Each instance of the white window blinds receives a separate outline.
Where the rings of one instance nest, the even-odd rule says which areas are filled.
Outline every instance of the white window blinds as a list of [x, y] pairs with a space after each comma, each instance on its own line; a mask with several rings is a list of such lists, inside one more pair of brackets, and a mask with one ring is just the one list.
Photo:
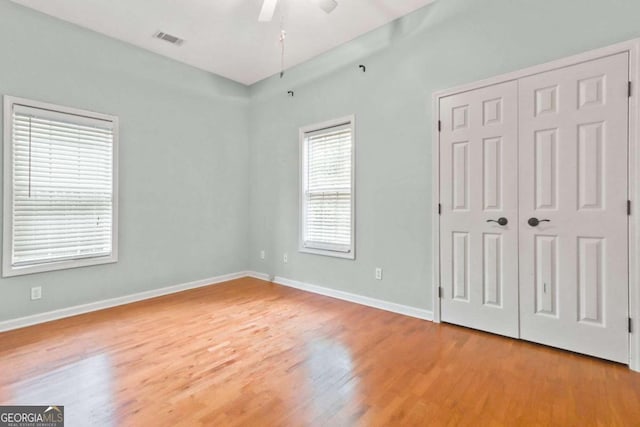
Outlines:
[[13, 104], [11, 138], [12, 172], [12, 186], [11, 209], [12, 218], [11, 237], [11, 267], [15, 268], [39, 264], [111, 255], [113, 244], [114, 171], [113, 167], [114, 141], [114, 122], [104, 119], [66, 113], [17, 104]]
[[352, 122], [344, 124], [304, 133], [303, 168], [303, 247], [321, 250], [348, 253], [353, 249], [353, 205], [353, 139]]

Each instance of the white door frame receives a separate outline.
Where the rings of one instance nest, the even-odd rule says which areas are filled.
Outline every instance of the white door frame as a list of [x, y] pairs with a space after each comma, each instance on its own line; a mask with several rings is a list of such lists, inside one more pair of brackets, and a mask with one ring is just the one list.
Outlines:
[[433, 235], [432, 248], [433, 252], [432, 263], [433, 278], [432, 283], [433, 321], [439, 323], [441, 318], [439, 290], [440, 282], [440, 226], [439, 203], [440, 198], [439, 165], [440, 152], [439, 147], [439, 106], [441, 98], [463, 92], [513, 80], [623, 52], [629, 52], [629, 79], [632, 85], [632, 95], [629, 99], [629, 118], [628, 197], [633, 203], [629, 223], [628, 253], [629, 259], [629, 315], [633, 320], [632, 331], [629, 335], [629, 368], [635, 371], [640, 371], [640, 285], [640, 260], [637, 259], [640, 248], [639, 236], [637, 231], [640, 227], [640, 188], [637, 182], [640, 165], [640, 149], [638, 151], [640, 135], [640, 121], [638, 116], [640, 109], [640, 38], [628, 41], [542, 64], [434, 93], [432, 99], [433, 128], [432, 133], [433, 148], [432, 157], [432, 225]]

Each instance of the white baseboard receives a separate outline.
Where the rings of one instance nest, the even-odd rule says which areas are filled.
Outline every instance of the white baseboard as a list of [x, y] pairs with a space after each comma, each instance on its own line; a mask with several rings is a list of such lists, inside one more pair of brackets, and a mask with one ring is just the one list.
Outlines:
[[246, 274], [247, 277], [250, 277], [266, 281], [271, 281], [271, 277], [267, 274], [254, 271], [247, 271]]
[[[8, 331], [60, 319], [118, 306], [188, 290], [220, 283], [245, 277], [250, 277], [262, 280], [269, 281], [271, 277], [267, 274], [253, 271], [243, 271], [199, 280], [109, 299], [46, 312], [0, 322], [0, 332]], [[372, 298], [288, 279], [276, 276], [273, 281], [278, 284], [347, 301], [388, 311], [426, 320], [432, 320], [434, 315], [431, 311]]]
[[404, 305], [355, 294], [315, 285], [310, 284], [276, 276], [272, 282], [285, 286], [322, 295], [371, 307], [429, 321], [433, 321], [433, 312], [429, 310]]
[[157, 289], [142, 292], [95, 302], [70, 307], [4, 321], [0, 322], [0, 332], [16, 329], [77, 315], [122, 305], [196, 288], [203, 287], [249, 276], [249, 272], [238, 272], [204, 279]]

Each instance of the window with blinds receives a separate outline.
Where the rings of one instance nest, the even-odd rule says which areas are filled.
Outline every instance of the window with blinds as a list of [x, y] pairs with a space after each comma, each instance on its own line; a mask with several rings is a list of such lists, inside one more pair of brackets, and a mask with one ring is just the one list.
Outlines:
[[353, 201], [354, 187], [353, 183], [354, 171], [354, 121], [352, 117], [301, 130], [302, 160], [301, 230], [301, 251], [354, 259], [354, 205]]
[[5, 104], [5, 114], [9, 114], [5, 142], [5, 220], [3, 273], [7, 276], [81, 266], [115, 261], [115, 190], [114, 159], [117, 122], [114, 117], [11, 98]]

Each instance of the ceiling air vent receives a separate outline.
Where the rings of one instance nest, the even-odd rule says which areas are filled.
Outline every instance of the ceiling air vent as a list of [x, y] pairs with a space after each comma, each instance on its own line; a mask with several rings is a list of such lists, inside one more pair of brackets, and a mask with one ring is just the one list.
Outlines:
[[170, 34], [160, 31], [159, 31], [154, 34], [155, 38], [163, 40], [172, 44], [177, 45], [179, 46], [183, 44], [184, 40], [180, 38]]

